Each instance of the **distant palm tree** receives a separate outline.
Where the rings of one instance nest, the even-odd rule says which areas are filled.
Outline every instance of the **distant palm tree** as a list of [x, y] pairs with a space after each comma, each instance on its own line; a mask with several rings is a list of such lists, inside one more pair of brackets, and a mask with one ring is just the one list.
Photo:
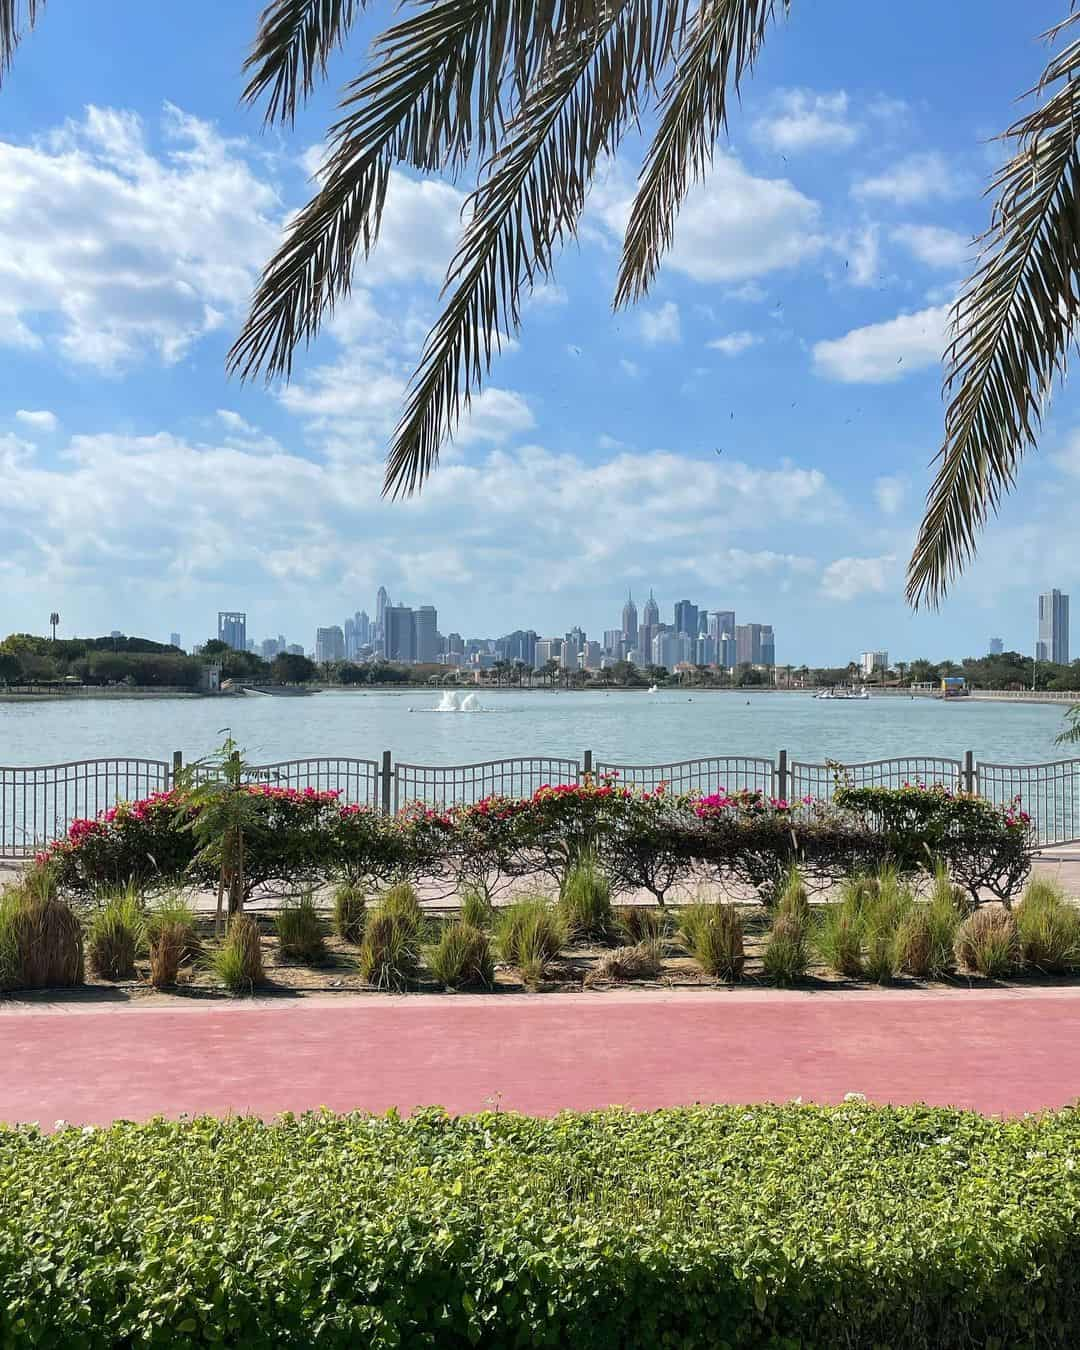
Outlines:
[[[653, 111], [656, 119], [624, 237], [614, 304], [623, 306], [645, 295], [671, 242], [680, 205], [692, 184], [706, 174], [726, 122], [729, 96], [749, 73], [779, 8], [777, 0], [420, 0], [378, 36], [357, 79], [348, 87], [315, 192], [266, 268], [228, 364], [243, 375], [289, 376], [296, 347], [310, 341], [350, 286], [354, 265], [376, 247], [393, 166], [454, 176], [480, 164], [479, 184], [470, 197], [464, 234], [448, 271], [443, 311], [430, 333], [388, 453], [384, 491], [396, 496], [420, 489], [507, 334], [518, 329], [522, 300], [551, 272], [557, 247], [575, 234], [593, 176]], [[1013, 154], [991, 183], [996, 199], [976, 269], [952, 310], [944, 442], [908, 573], [908, 598], [935, 605], [974, 554], [978, 532], [1014, 483], [1023, 452], [1035, 446], [1047, 392], [1064, 367], [1080, 314], [1080, 41], [1072, 39], [1051, 59], [1034, 91], [1043, 100], [1004, 133]], [[265, 100], [266, 122], [291, 124], [369, 0], [269, 0], [247, 64], [246, 101]], [[14, 53], [22, 22], [35, 23], [45, 0], [0, 0], [0, 78]], [[1066, 34], [1080, 16], [1071, 12], [1046, 38]]]

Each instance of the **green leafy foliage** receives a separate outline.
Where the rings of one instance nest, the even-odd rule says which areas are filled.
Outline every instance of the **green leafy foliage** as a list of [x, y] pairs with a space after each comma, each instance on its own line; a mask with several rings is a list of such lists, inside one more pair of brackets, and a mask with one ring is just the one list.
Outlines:
[[560, 889], [558, 908], [561, 917], [572, 940], [606, 942], [611, 940], [614, 927], [614, 915], [611, 898], [611, 886], [593, 854], [587, 853], [576, 861], [567, 873]]
[[709, 1107], [636, 1114], [618, 1110], [540, 1120], [497, 1112], [454, 1120], [434, 1108], [405, 1118], [315, 1114], [268, 1124], [252, 1119], [165, 1121], [45, 1134], [33, 1127], [0, 1131], [0, 1338], [7, 1344], [104, 1350], [127, 1345], [317, 1346], [322, 1350], [428, 1345], [627, 1347], [848, 1347], [852, 1350], [951, 1350], [955, 1347], [1070, 1346], [1080, 1314], [1080, 1249], [1074, 1217], [1080, 1206], [1080, 1118], [1073, 1110], [1011, 1121], [924, 1107], [882, 1110], [854, 1103], [838, 1107]]

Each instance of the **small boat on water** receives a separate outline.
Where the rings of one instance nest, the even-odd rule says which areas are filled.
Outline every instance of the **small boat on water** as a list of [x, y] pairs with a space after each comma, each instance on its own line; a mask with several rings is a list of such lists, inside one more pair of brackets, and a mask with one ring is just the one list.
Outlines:
[[858, 690], [842, 687], [823, 690], [812, 696], [816, 699], [824, 701], [867, 701], [870, 697], [869, 691], [865, 688]]
[[658, 692], [658, 687], [655, 683], [649, 686], [647, 693], [654, 694]]

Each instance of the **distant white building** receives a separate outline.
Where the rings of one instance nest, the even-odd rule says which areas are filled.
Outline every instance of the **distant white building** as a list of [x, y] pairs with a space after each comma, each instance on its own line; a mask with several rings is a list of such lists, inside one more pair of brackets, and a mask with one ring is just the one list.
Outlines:
[[875, 671], [886, 672], [889, 666], [888, 652], [883, 650], [877, 651], [865, 651], [861, 653], [860, 660], [861, 672], [864, 678], [873, 675]]

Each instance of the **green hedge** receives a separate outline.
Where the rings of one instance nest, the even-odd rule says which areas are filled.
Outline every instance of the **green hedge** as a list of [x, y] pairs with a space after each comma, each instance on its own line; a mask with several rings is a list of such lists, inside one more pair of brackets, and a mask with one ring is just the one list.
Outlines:
[[184, 1345], [362, 1347], [416, 1346], [733, 1347], [1023, 1347], [1075, 1345], [1080, 1318], [1080, 1119], [1074, 1111], [1007, 1122], [937, 1108], [881, 1109], [852, 1104], [836, 1108], [702, 1108], [637, 1115], [618, 1111], [535, 1120], [501, 1113], [454, 1120], [433, 1109], [410, 1118], [314, 1115], [267, 1125], [247, 1119], [116, 1125], [109, 1130], [0, 1131], [0, 1345], [74, 1348]]

